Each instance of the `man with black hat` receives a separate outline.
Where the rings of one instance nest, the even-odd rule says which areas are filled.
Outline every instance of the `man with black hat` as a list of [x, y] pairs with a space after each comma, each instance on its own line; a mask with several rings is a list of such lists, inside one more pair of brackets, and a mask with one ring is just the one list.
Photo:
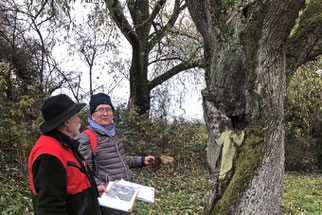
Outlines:
[[42, 105], [42, 114], [45, 122], [41, 125], [40, 130], [43, 134], [38, 140], [29, 155], [28, 166], [30, 185], [32, 193], [32, 201], [35, 214], [65, 214], [100, 215], [101, 213], [97, 197], [100, 192], [107, 192], [103, 185], [97, 187], [94, 178], [88, 171], [87, 164], [82, 156], [77, 150], [79, 143], [72, 138], [79, 134], [81, 122], [78, 113], [85, 105], [84, 103], [76, 104], [67, 95], [61, 94], [50, 98]]
[[[155, 156], [126, 156], [123, 144], [120, 139], [116, 136], [114, 123], [113, 122], [113, 117], [114, 107], [109, 96], [103, 93], [99, 93], [92, 96], [90, 100], [90, 107], [91, 119], [88, 119], [89, 123], [89, 129], [77, 136], [76, 139], [80, 142], [79, 151], [84, 157], [88, 161], [89, 165], [94, 171], [97, 177], [95, 178], [97, 185], [106, 185], [106, 182], [123, 179], [129, 182], [132, 178], [130, 168], [142, 167], [148, 164], [151, 159], [155, 159]], [[128, 214], [128, 213], [106, 208], [104, 208], [104, 214], [115, 215], [124, 214]], [[92, 140], [96, 141], [94, 150]]]

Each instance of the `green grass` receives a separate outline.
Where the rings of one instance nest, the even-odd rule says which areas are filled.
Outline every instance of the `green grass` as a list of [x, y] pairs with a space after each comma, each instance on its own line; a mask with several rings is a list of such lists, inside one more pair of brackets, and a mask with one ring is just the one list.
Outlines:
[[[133, 214], [199, 214], [203, 211], [204, 199], [204, 195], [207, 189], [207, 180], [211, 177], [207, 169], [201, 166], [194, 166], [190, 165], [178, 167], [177, 164], [171, 164], [168, 168], [168, 166], [155, 173], [147, 168], [134, 171], [134, 177], [138, 183], [152, 186], [161, 191], [154, 197], [159, 198], [161, 202], [149, 203], [138, 201], [135, 204]], [[322, 173], [285, 173], [282, 203], [282, 214], [310, 214], [322, 215]]]
[[165, 166], [160, 170], [156, 172], [152, 172], [149, 168], [133, 171], [134, 173], [135, 182], [151, 186], [157, 189], [160, 193], [155, 194], [155, 198], [160, 199], [152, 204], [142, 201], [136, 201], [133, 214], [197, 214], [202, 213], [204, 201], [204, 194], [207, 188], [207, 180], [211, 177], [207, 169], [203, 167], [199, 167], [188, 165], [179, 166], [175, 163], [168, 166]]
[[285, 175], [282, 202], [282, 214], [313, 214], [322, 215], [322, 173], [288, 173]]

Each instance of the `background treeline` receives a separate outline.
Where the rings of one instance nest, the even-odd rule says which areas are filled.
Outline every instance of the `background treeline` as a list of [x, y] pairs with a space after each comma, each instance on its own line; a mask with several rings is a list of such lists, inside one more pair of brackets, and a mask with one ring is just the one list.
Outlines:
[[322, 59], [320, 58], [317, 62], [310, 63], [298, 69], [290, 83], [287, 93], [285, 111], [286, 145], [285, 143], [286, 166], [285, 165], [286, 170], [322, 170], [322, 100], [322, 79], [321, 75], [322, 71]]

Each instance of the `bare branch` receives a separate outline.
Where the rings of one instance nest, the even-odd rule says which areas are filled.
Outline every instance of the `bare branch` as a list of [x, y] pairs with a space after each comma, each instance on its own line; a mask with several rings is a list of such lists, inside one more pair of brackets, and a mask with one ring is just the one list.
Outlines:
[[138, 40], [138, 36], [124, 15], [122, 8], [119, 1], [117, 0], [105, 0], [105, 2], [108, 8], [112, 18], [121, 31], [122, 33], [132, 45]]
[[311, 0], [308, 4], [306, 8], [300, 18], [298, 26], [293, 34], [289, 38], [287, 42], [287, 80], [289, 81], [298, 67], [307, 62], [316, 58], [317, 56], [322, 54], [322, 43], [321, 39], [322, 29], [322, 18], [321, 14], [322, 2], [318, 0]]
[[155, 5], [149, 18], [147, 21], [148, 23], [152, 23], [152, 22], [156, 17], [159, 13], [164, 4], [165, 4], [166, 0], [159, 0]]
[[172, 68], [166, 72], [150, 81], [147, 88], [152, 89], [157, 86], [161, 84], [169, 79], [174, 76], [183, 71], [194, 68], [199, 67], [201, 68], [203, 66], [198, 63], [181, 63], [176, 66]]
[[168, 22], [162, 29], [157, 32], [156, 33], [152, 39], [150, 40], [148, 48], [149, 51], [164, 37], [167, 31], [173, 27], [181, 11], [185, 9], [186, 8], [185, 4], [183, 7], [180, 7], [180, 0], [176, 0], [175, 3], [172, 15]]

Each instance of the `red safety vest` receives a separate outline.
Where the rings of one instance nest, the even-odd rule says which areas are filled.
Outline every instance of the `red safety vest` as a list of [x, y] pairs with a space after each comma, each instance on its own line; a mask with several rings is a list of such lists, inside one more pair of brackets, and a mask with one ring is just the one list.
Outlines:
[[80, 169], [81, 166], [73, 154], [72, 150], [68, 147], [65, 146], [55, 139], [48, 136], [42, 135], [36, 143], [31, 152], [29, 156], [28, 165], [29, 178], [30, 182], [30, 187], [33, 193], [37, 195], [33, 182], [32, 166], [34, 162], [40, 155], [45, 154], [53, 155], [59, 159], [63, 165], [65, 169], [67, 177], [67, 194], [75, 194], [81, 192], [85, 189], [91, 187], [89, 180], [85, 174], [81, 172], [78, 168], [72, 166], [68, 166], [66, 162], [70, 161], [74, 162]]

